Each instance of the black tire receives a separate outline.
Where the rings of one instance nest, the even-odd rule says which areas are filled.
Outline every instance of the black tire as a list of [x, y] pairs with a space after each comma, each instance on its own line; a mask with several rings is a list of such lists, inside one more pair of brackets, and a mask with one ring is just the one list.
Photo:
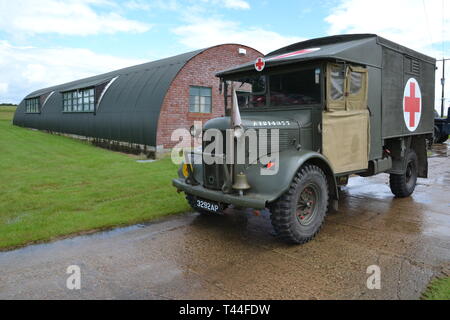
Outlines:
[[441, 133], [440, 129], [436, 126], [434, 126], [434, 143], [439, 144], [441, 144], [447, 141], [448, 139], [448, 135], [445, 133]]
[[438, 127], [436, 126], [434, 126], [433, 137], [433, 143], [438, 143], [438, 141], [440, 137], [440, 131]]
[[437, 139], [436, 143], [442, 144], [443, 143], [447, 141], [448, 139], [448, 135], [446, 134], [441, 134], [439, 138], [440, 139]]
[[202, 215], [217, 215], [221, 213], [222, 212], [217, 212], [217, 213], [210, 211], [198, 208], [195, 205], [197, 200], [195, 196], [188, 194], [186, 194], [186, 199], [191, 207], [194, 211], [199, 213]]
[[390, 174], [390, 187], [392, 192], [396, 197], [400, 198], [409, 197], [414, 191], [416, 186], [418, 174], [418, 159], [416, 153], [410, 149], [407, 154], [406, 159], [407, 167], [404, 174]]
[[293, 180], [288, 191], [270, 206], [272, 224], [278, 236], [289, 243], [302, 244], [312, 240], [320, 230], [327, 212], [329, 193], [327, 180], [323, 172], [319, 167], [312, 165], [307, 165], [300, 169]]

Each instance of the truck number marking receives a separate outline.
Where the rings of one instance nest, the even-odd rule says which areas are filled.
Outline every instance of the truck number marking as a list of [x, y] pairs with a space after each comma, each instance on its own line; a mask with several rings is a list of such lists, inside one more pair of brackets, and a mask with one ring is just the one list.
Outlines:
[[210, 203], [202, 200], [197, 200], [197, 207], [200, 208], [215, 212], [217, 212], [219, 210], [219, 206], [215, 204]]

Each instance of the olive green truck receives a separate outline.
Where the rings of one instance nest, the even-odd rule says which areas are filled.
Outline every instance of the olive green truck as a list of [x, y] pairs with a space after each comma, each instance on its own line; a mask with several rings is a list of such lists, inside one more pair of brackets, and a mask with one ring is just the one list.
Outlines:
[[[413, 193], [418, 177], [428, 178], [427, 144], [433, 135], [435, 77], [436, 59], [427, 56], [373, 34], [354, 34], [313, 39], [291, 45], [275, 51], [251, 63], [218, 73], [226, 106], [226, 116], [208, 121], [201, 130], [190, 128], [193, 136], [203, 135], [203, 148], [186, 153], [185, 162], [181, 165], [178, 178], [172, 181], [177, 190], [186, 194], [188, 202], [198, 213], [218, 213], [231, 205], [240, 208], [269, 209], [275, 233], [286, 241], [300, 244], [311, 240], [319, 232], [327, 212], [332, 208], [337, 209], [340, 187], [346, 185], [350, 175], [371, 176], [381, 173], [389, 173], [390, 188], [395, 197], [408, 197]], [[206, 151], [211, 141], [223, 143], [244, 137], [245, 148], [255, 147], [255, 143], [245, 143], [248, 131], [257, 132], [258, 138], [268, 142], [267, 148], [257, 143], [258, 157], [245, 163], [228, 161], [235, 145], [209, 150], [207, 155], [224, 161], [206, 161]], [[208, 130], [233, 133], [233, 139], [211, 139]], [[273, 137], [277, 138], [276, 148], [271, 148]], [[250, 160], [249, 152], [245, 152], [245, 159]]]

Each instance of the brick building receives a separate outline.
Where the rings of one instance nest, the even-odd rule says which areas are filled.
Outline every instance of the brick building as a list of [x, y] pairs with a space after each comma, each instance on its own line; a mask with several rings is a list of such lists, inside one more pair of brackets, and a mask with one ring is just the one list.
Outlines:
[[219, 91], [219, 81], [215, 74], [219, 71], [254, 60], [262, 54], [254, 49], [239, 44], [224, 44], [136, 66], [36, 91], [30, 94], [20, 103], [13, 120], [14, 125], [85, 137], [110, 144], [130, 145], [147, 150], [171, 149], [175, 144], [171, 139], [172, 131], [178, 128], [188, 128], [196, 121], [206, 121], [215, 117], [224, 115], [224, 103]]

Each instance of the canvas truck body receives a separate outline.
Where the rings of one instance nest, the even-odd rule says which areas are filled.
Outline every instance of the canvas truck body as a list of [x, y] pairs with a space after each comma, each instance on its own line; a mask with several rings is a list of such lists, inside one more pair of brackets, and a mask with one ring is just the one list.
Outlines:
[[[270, 209], [275, 230], [285, 239], [298, 243], [309, 241], [318, 231], [329, 206], [338, 204], [338, 186], [346, 184], [351, 174], [369, 176], [384, 172], [389, 172], [392, 192], [400, 198], [413, 193], [417, 177], [427, 177], [427, 140], [432, 138], [433, 128], [435, 59], [429, 57], [372, 34], [357, 34], [308, 40], [275, 51], [255, 62], [218, 73], [224, 85], [225, 98], [230, 106], [233, 89], [237, 91], [240, 119], [239, 130], [251, 130], [271, 136], [271, 130], [277, 130], [279, 145], [276, 155], [268, 147], [266, 156], [276, 159], [277, 174], [263, 176], [260, 171], [268, 163], [226, 164], [205, 164], [201, 151], [188, 156], [201, 160], [191, 165], [184, 164], [179, 177], [173, 181], [174, 186], [187, 194], [190, 204], [196, 209], [201, 201], [217, 203], [223, 208], [230, 204], [242, 207]], [[203, 132], [213, 129], [223, 132], [234, 129], [230, 107], [228, 116], [211, 120], [204, 125]]]

